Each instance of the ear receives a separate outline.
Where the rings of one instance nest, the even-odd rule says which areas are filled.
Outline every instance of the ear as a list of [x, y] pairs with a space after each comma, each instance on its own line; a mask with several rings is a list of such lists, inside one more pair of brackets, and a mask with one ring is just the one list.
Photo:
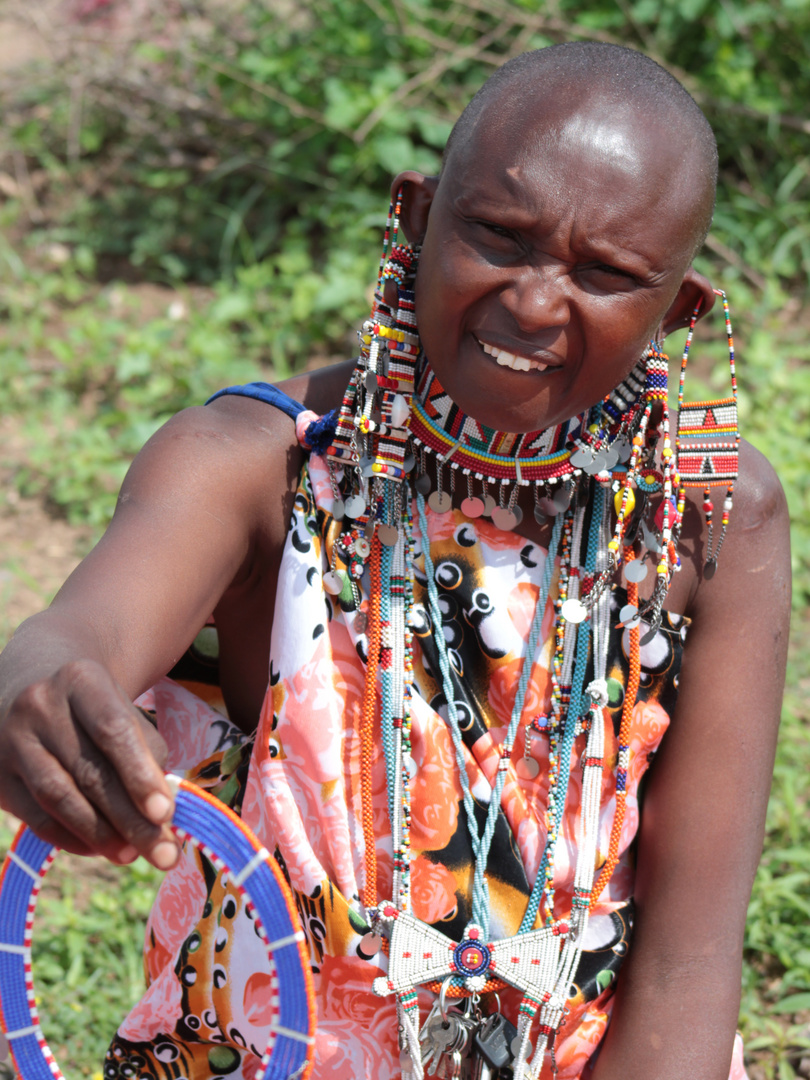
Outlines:
[[675, 299], [662, 320], [662, 328], [665, 335], [689, 325], [695, 308], [700, 304], [699, 319], [707, 314], [715, 304], [716, 296], [712, 286], [708, 279], [690, 267], [686, 272]]
[[426, 231], [429, 212], [439, 181], [439, 177], [428, 177], [411, 169], [398, 174], [392, 182], [391, 191], [392, 200], [394, 203], [401, 188], [403, 192], [400, 220], [402, 228], [409, 242], [418, 245], [423, 239]]

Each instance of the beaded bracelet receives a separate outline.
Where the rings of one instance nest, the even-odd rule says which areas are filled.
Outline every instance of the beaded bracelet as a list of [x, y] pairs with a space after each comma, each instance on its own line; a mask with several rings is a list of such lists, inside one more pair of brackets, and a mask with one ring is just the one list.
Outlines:
[[[254, 914], [257, 930], [266, 946], [272, 973], [273, 1015], [268, 1042], [255, 1080], [285, 1080], [293, 1076], [302, 1080], [309, 1076], [314, 1050], [315, 1009], [310, 969], [292, 894], [275, 860], [250, 830], [227, 806], [191, 783], [174, 776], [166, 776], [175, 794], [175, 808], [171, 828], [180, 841], [190, 840], [219, 870], [228, 872]], [[35, 908], [42, 883], [58, 849], [37, 837], [28, 827], [20, 827], [0, 872], [0, 1024], [5, 1032], [20, 1080], [63, 1080], [63, 1076], [44, 1037], [36, 1009], [31, 960], [31, 948]]]

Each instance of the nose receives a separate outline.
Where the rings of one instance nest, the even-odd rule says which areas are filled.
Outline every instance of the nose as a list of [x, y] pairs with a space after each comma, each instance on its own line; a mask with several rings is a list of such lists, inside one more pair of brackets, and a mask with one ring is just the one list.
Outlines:
[[568, 324], [570, 317], [570, 299], [566, 267], [549, 263], [538, 265], [527, 265], [516, 269], [510, 281], [501, 292], [501, 301], [505, 309], [511, 314], [520, 330], [527, 334], [550, 328], [560, 328]]

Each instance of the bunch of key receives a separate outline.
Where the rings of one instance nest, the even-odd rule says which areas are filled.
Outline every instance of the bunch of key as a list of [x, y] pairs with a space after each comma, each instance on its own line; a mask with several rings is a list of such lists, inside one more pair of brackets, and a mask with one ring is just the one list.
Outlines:
[[450, 1004], [443, 1011], [437, 999], [421, 1029], [422, 1059], [425, 1075], [441, 1080], [511, 1080], [512, 1068], [519, 1042], [515, 1027], [499, 1012], [484, 1017], [469, 998], [462, 1005]]

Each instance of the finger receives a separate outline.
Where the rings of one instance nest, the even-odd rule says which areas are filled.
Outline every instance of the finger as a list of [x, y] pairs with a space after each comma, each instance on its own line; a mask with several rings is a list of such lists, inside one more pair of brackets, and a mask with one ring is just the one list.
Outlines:
[[[90, 805], [81, 808], [82, 796], [76, 791], [72, 798], [67, 796], [68, 787], [73, 786], [70, 776], [55, 762], [51, 766], [42, 760], [50, 755], [41, 754], [37, 769], [38, 779], [33, 782], [10, 776], [3, 785], [3, 807], [31, 828], [43, 841], [76, 855], [93, 855], [108, 854], [116, 856], [116, 861], [132, 861], [132, 853], [137, 859], [137, 852], [121, 838], [114, 838], [107, 822], [100, 822], [90, 833], [86, 831], [86, 822], [97, 816]], [[48, 805], [54, 809], [59, 806], [66, 810], [68, 817], [74, 824], [60, 820]]]
[[108, 758], [104, 757], [83, 731], [72, 729], [71, 738], [62, 740], [58, 746], [48, 747], [63, 767], [64, 772], [72, 781], [81, 800], [64, 798], [60, 805], [53, 807], [45, 804], [55, 818], [63, 821], [67, 806], [71, 815], [70, 826], [82, 815], [78, 824], [80, 835], [90, 837], [104, 855], [119, 861], [121, 843], [129, 845], [160, 869], [169, 869], [178, 858], [178, 844], [168, 824], [157, 825], [147, 819], [134, 804], [122, 784], [120, 772]]
[[110, 763], [131, 800], [147, 820], [157, 826], [169, 821], [174, 810], [171, 791], [145, 737], [141, 714], [128, 700], [121, 689], [103, 668], [94, 665], [80, 672], [73, 678], [68, 698], [71, 711], [98, 750]]

